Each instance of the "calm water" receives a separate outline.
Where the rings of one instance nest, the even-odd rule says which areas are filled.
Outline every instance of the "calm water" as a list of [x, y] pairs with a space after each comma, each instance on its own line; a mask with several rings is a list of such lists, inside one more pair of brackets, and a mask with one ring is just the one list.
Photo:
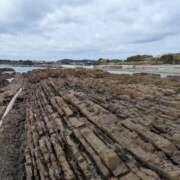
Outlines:
[[34, 69], [39, 69], [43, 67], [35, 67], [27, 66], [23, 66], [19, 67], [21, 66], [16, 66], [4, 65], [0, 65], [0, 68], [13, 68], [16, 72], [23, 73], [30, 71], [32, 71]]
[[[38, 67], [24, 66], [16, 66], [4, 65], [0, 65], [0, 68], [13, 68], [16, 72], [23, 73], [34, 70], [35, 69], [42, 69], [45, 67]], [[72, 69], [81, 67], [82, 68], [93, 69], [93, 66], [88, 66], [74, 65], [61, 65], [62, 68], [74, 68]]]
[[168, 76], [179, 76], [180, 78], [180, 72], [178, 73], [177, 71], [176, 73], [170, 72], [166, 72], [152, 71], [137, 71], [133, 70], [135, 71], [129, 70], [108, 70], [106, 71], [112, 74], [117, 74], [121, 75], [122, 74], [131, 75], [139, 73], [145, 73], [154, 74], [158, 74], [163, 78], [167, 77]]
[[[107, 72], [114, 74], [127, 74], [132, 75], [136, 73], [146, 73], [155, 74], [159, 74], [162, 76], [160, 77], [175, 76], [180, 76], [180, 66], [154, 66], [150, 67], [141, 67], [133, 68], [115, 69], [106, 69]], [[12, 68], [17, 72], [22, 73], [26, 72], [31, 71], [34, 69], [41, 69], [44, 67], [40, 67], [22, 66], [21, 67], [17, 66], [1, 65], [0, 64], [0, 68]], [[93, 69], [93, 66], [86, 66], [68, 65], [64, 65], [61, 67], [66, 68], [75, 68], [79, 67]]]
[[168, 65], [170, 66], [165, 65], [167, 66], [148, 66], [150, 67], [146, 66], [140, 66], [135, 68], [131, 68], [115, 69], [110, 69], [106, 70], [110, 73], [115, 74], [125, 74], [132, 75], [138, 73], [145, 73], [154, 74], [158, 74], [162, 77], [173, 76], [179, 76], [180, 78], [180, 66], [174, 66]]

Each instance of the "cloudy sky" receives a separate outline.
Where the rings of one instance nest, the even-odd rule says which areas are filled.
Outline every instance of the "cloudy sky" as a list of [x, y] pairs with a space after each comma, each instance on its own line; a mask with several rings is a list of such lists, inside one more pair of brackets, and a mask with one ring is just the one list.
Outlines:
[[0, 58], [23, 59], [41, 59], [52, 60], [64, 58], [91, 58], [96, 59], [100, 57], [119, 58], [124, 58], [131, 55], [142, 54], [149, 54], [158, 55], [163, 53], [180, 52], [179, 43], [180, 45], [180, 0], [96, 0], [0, 0]]

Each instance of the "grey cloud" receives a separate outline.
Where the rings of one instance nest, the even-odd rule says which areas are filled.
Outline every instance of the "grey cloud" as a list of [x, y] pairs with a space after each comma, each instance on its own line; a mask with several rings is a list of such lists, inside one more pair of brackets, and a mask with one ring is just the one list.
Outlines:
[[[25, 0], [14, 0], [16, 1], [11, 0], [7, 0], [8, 4], [13, 7], [8, 10], [7, 15], [4, 19], [0, 20], [0, 33], [13, 33], [19, 31], [28, 31], [36, 29], [34, 27], [38, 25], [42, 18], [46, 16], [46, 14], [53, 12], [56, 9], [68, 5], [72, 7], [76, 7], [76, 6], [85, 4], [85, 1], [81, 0], [60, 0], [62, 1], [56, 0], [50, 0], [52, 1], [46, 0], [31, 0], [33, 1]], [[4, 6], [6, 6], [6, 4], [5, 0], [1, 0], [4, 1]], [[87, 4], [90, 1], [86, 1]], [[1, 6], [1, 1], [0, 4]]]
[[[86, 56], [97, 58], [101, 56], [116, 57], [123, 57], [138, 53], [146, 53], [158, 54], [157, 49], [160, 53], [172, 51], [177, 51], [180, 40], [179, 31], [180, 33], [180, 0], [175, 0], [171, 2], [168, 0], [125, 0], [85, 0], [30, 0], [1, 0], [0, 5], [0, 47], [1, 49], [0, 56], [8, 56], [19, 57], [18, 52], [24, 57], [33, 57], [52, 58], [72, 56], [72, 57], [82, 57], [86, 58]], [[172, 40], [176, 41], [176, 45], [170, 46], [169, 44], [174, 44]]]

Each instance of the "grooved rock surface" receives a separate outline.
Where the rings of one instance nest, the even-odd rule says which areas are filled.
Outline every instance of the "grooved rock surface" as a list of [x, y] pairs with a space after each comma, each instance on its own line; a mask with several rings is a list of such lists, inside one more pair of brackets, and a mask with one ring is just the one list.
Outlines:
[[154, 75], [115, 76], [104, 73], [100, 71], [78, 70], [74, 70], [48, 71], [44, 70], [31, 72], [26, 77], [29, 81], [29, 95], [27, 101], [26, 114], [27, 132], [26, 165], [27, 179], [31, 180], [36, 179], [92, 179], [149, 180], [154, 180], [167, 179], [176, 180], [180, 179], [180, 146], [179, 142], [180, 128], [180, 101], [178, 101], [180, 80], [174, 77], [162, 79], [158, 76]]
[[[13, 136], [17, 137], [17, 153], [21, 158], [25, 155], [25, 160], [18, 161], [14, 168], [20, 172], [14, 174], [19, 180], [23, 178], [29, 180], [73, 180], [77, 179], [108, 180], [180, 180], [180, 88], [180, 78], [176, 77], [170, 77], [162, 79], [158, 75], [137, 74], [132, 76], [124, 75], [111, 75], [102, 71], [98, 70], [67, 69], [55, 70], [48, 69], [46, 70], [35, 70], [23, 75], [24, 81], [22, 96], [24, 97], [23, 103], [18, 103], [24, 114], [25, 121], [19, 120], [15, 117], [13, 123], [16, 123], [12, 127], [8, 121], [12, 122], [11, 118], [7, 118], [5, 123], [9, 127], [7, 131], [11, 131], [15, 126], [19, 127], [13, 132]], [[0, 158], [4, 149], [2, 145], [0, 148]], [[11, 153], [8, 151], [6, 159], [11, 158]], [[25, 140], [21, 140], [19, 133], [24, 137], [25, 135]], [[9, 116], [13, 113], [16, 108], [14, 107]], [[25, 173], [25, 177], [17, 175]], [[19, 166], [24, 165], [25, 170]], [[10, 169], [9, 174], [14, 172]], [[6, 127], [4, 124], [3, 128], [5, 131]], [[22, 146], [22, 153], [19, 153]], [[25, 149], [23, 144], [26, 144]]]

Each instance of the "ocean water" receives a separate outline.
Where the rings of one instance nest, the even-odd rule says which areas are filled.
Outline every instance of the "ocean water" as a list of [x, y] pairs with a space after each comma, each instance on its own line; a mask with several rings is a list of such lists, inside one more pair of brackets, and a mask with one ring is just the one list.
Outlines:
[[168, 76], [179, 76], [180, 78], [180, 67], [179, 65], [175, 66], [169, 65], [164, 66], [160, 66], [156, 65], [158, 66], [137, 66], [134, 68], [130, 68], [114, 69], [110, 69], [108, 70], [107, 68], [107, 72], [114, 74], [125, 74], [132, 75], [138, 73], [143, 73], [154, 74], [158, 74], [163, 78], [167, 77]]
[[126, 75], [131, 75], [139, 73], [143, 73], [154, 74], [160, 75], [163, 79], [164, 78], [168, 76], [179, 76], [180, 78], [180, 71], [179, 73], [175, 72], [177, 73], [169, 72], [163, 72], [149, 71], [131, 71], [125, 70], [127, 71], [122, 70], [124, 71], [120, 70], [114, 70], [116, 71], [112, 70], [108, 70], [110, 71], [106, 71], [112, 74], [116, 74], [121, 75], [125, 74]]
[[132, 75], [135, 73], [132, 71], [126, 70], [122, 70], [121, 69], [117, 70], [108, 70], [106, 71], [112, 74], [116, 74], [120, 75], [123, 74], [128, 75]]
[[[138, 66], [135, 68], [131, 68], [115, 69], [109, 68], [103, 69], [106, 71], [113, 74], [125, 74], [132, 75], [138, 73], [145, 73], [154, 74], [158, 74], [163, 78], [164, 78], [168, 76], [179, 76], [180, 78], [180, 65], [176, 66], [168, 65], [164, 66]], [[41, 69], [45, 67], [41, 67], [23, 66], [16, 66], [4, 65], [0, 65], [0, 68], [13, 68], [16, 72], [23, 73], [30, 71], [31, 71], [34, 69]], [[67, 68], [79, 68], [77, 67], [92, 69], [95, 67], [93, 66], [86, 66], [68, 65], [63, 65], [60, 67]]]
[[38, 67], [26, 66], [16, 66], [4, 65], [0, 65], [0, 68], [13, 68], [16, 72], [20, 73], [24, 73], [30, 71], [32, 71], [34, 69], [42, 69], [42, 67]]
[[[34, 70], [35, 69], [42, 69], [46, 67], [39, 67], [25, 66], [16, 66], [4, 65], [0, 65], [0, 68], [13, 68], [16, 72], [21, 73], [23, 73]], [[61, 65], [62, 68], [74, 68], [72, 69], [77, 68], [81, 68], [79, 67], [89, 69], [93, 69], [93, 66], [88, 66], [74, 65]]]
[[92, 69], [95, 67], [92, 65], [88, 66], [86, 65], [82, 66], [84, 65], [60, 65], [60, 67], [65, 68], [71, 68], [69, 69], [79, 68]]

